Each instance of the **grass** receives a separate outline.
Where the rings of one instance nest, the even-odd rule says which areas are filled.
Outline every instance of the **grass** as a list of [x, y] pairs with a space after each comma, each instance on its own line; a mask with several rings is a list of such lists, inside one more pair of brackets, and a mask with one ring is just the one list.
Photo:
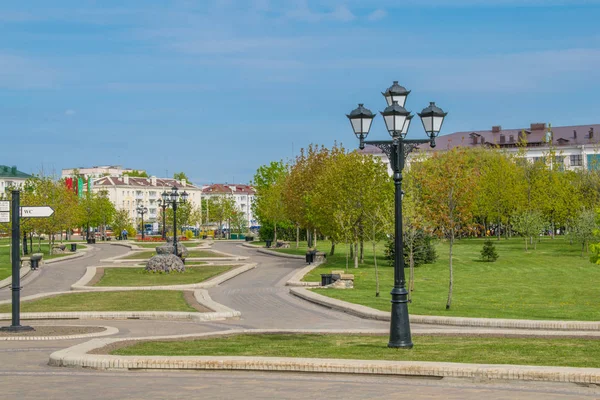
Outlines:
[[[0, 280], [4, 279], [12, 275], [10, 253], [10, 246], [6, 246], [10, 242], [4, 240], [0, 246]], [[43, 255], [43, 259], [47, 260], [57, 258], [63, 257], [74, 253], [69, 252], [62, 254], [55, 254], [51, 256], [49, 254], [49, 247], [47, 243], [41, 245], [41, 251], [39, 251], [38, 246], [35, 242], [33, 248], [35, 254], [41, 252]], [[78, 244], [78, 251], [86, 248], [84, 245]], [[66, 249], [70, 250], [69, 244], [66, 244]]]
[[[224, 257], [224, 255], [210, 251], [204, 250], [190, 250], [187, 258], [198, 258], [219, 257]], [[138, 251], [123, 258], [124, 259], [149, 259], [157, 253], [155, 251]]]
[[[99, 292], [66, 294], [32, 301], [21, 302], [21, 312], [61, 312], [84, 311], [182, 311], [195, 312], [194, 308], [187, 304], [181, 291], [125, 291], [121, 292]], [[11, 304], [0, 305], [0, 312], [5, 313], [11, 312]]]
[[410, 350], [387, 349], [388, 336], [330, 335], [307, 334], [303, 335], [290, 334], [254, 335], [247, 334], [220, 338], [202, 339], [182, 341], [155, 341], [143, 342], [114, 351], [110, 354], [124, 355], [197, 356], [247, 356], [292, 357], [348, 359], [401, 361], [426, 361], [495, 364], [538, 365], [543, 366], [600, 367], [600, 340], [570, 339], [508, 338], [459, 337], [443, 336], [413, 336], [415, 347]]
[[[496, 318], [566, 320], [600, 320], [598, 305], [600, 298], [597, 283], [600, 279], [600, 267], [589, 262], [587, 257], [580, 257], [580, 246], [570, 244], [563, 237], [554, 239], [542, 238], [536, 250], [525, 252], [523, 240], [516, 238], [494, 242], [499, 256], [498, 262], [488, 263], [479, 261], [480, 252], [483, 246], [483, 239], [466, 239], [455, 242], [454, 251], [454, 291], [451, 309], [445, 311], [448, 289], [448, 243], [439, 243], [437, 247], [439, 258], [435, 264], [420, 266], [415, 269], [415, 289], [409, 309], [412, 314]], [[375, 276], [371, 246], [365, 245], [365, 263], [355, 270], [350, 259], [349, 273], [355, 274], [355, 289], [349, 290], [315, 289], [316, 293], [386, 311], [391, 310], [389, 293], [393, 284], [393, 270], [383, 258], [383, 252], [378, 249], [378, 264], [380, 268], [381, 296], [376, 298]], [[320, 274], [336, 269], [345, 269], [344, 249], [341, 245], [335, 256], [329, 257], [327, 263], [317, 268], [305, 277], [306, 281], [320, 281]]]
[[165, 274], [147, 272], [144, 268], [105, 268], [103, 277], [95, 286], [117, 286], [121, 287], [130, 286], [148, 286], [169, 285], [190, 284], [202, 282], [208, 279], [230, 270], [233, 266], [211, 265], [198, 267], [187, 267], [184, 273], [179, 273], [176, 272]]

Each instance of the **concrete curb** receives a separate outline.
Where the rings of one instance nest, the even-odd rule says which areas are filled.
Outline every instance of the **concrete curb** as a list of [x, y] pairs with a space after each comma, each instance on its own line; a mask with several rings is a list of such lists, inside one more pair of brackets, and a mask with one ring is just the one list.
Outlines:
[[[2, 280], [0, 280], [0, 289], [2, 289], [6, 287], [9, 287], [12, 283], [12, 275]], [[32, 271], [30, 267], [23, 267], [23, 265], [20, 269], [20, 278], [22, 279], [26, 276]]]
[[72, 254], [62, 257], [60, 257], [48, 260], [43, 260], [43, 262], [42, 266], [46, 264], [51, 264], [61, 262], [78, 258], [85, 256], [90, 250], [89, 246], [85, 249], [81, 249], [76, 252], [76, 253]]
[[282, 253], [270, 250], [268, 250], [264, 248], [259, 248], [256, 250], [260, 253], [279, 257], [297, 259], [305, 259], [305, 256], [299, 255]]
[[[107, 336], [116, 334], [120, 331], [117, 328], [108, 326], [100, 326], [106, 329], [105, 331], [93, 333], [85, 334], [64, 335], [56, 336], [6, 336], [0, 337], [0, 341], [39, 341], [62, 340], [79, 339], [99, 337]], [[78, 326], [76, 325], [64, 325], [67, 326]]]
[[[96, 291], [104, 292], [123, 291], [146, 290], [185, 290], [214, 287], [228, 280], [252, 269], [256, 268], [256, 263], [245, 264], [209, 279], [203, 282], [193, 284], [177, 285], [150, 286], [130, 287], [118, 287], [86, 286], [93, 279], [96, 274], [97, 267], [88, 267], [83, 277], [77, 282], [71, 286], [71, 290], [91, 292]], [[103, 266], [102, 268], [119, 268], [119, 265]], [[125, 267], [128, 268], [141, 268], [139, 267]]]
[[[244, 261], [250, 258], [246, 256], [238, 256], [231, 254], [212, 249], [209, 247], [205, 249], [210, 249], [210, 251], [215, 253], [225, 255], [222, 257], [190, 257], [186, 258], [186, 261]], [[149, 259], [125, 259], [134, 254], [139, 253], [143, 251], [149, 251], [149, 249], [143, 248], [138, 249], [133, 249], [129, 252], [123, 255], [112, 257], [105, 259], [100, 260], [100, 262], [105, 263], [128, 263], [145, 262]]]
[[291, 330], [232, 330], [223, 332], [174, 336], [166, 336], [139, 338], [111, 339], [94, 339], [85, 343], [52, 353], [49, 358], [49, 365], [65, 367], [82, 367], [103, 370], [155, 369], [206, 370], [239, 370], [309, 372], [384, 375], [447, 377], [479, 379], [492, 379], [596, 384], [600, 383], [600, 368], [550, 367], [514, 365], [468, 364], [441, 362], [426, 362], [326, 359], [269, 357], [205, 356], [121, 356], [86, 354], [91, 351], [116, 342], [136, 340], [157, 340], [228, 336], [236, 334], [297, 333], [373, 333], [373, 331]]
[[311, 271], [322, 264], [320, 263], [314, 263], [311, 265], [309, 265], [298, 271], [286, 282], [286, 286], [301, 287], [321, 287], [320, 283], [316, 282], [305, 282], [300, 280]]
[[[527, 320], [509, 319], [479, 318], [455, 317], [426, 316], [420, 315], [410, 315], [410, 322], [417, 324], [426, 324], [452, 326], [464, 326], [469, 327], [492, 328], [533, 329], [539, 330], [586, 331], [600, 331], [600, 322], [594, 321]], [[316, 304], [363, 318], [385, 321], [390, 321], [390, 313], [385, 312], [368, 307], [339, 300], [320, 295], [304, 288], [290, 288], [290, 293], [298, 297]]]

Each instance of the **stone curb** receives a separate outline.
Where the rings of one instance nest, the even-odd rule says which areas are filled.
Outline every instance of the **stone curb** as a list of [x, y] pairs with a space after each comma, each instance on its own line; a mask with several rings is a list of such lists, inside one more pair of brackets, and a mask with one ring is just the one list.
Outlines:
[[305, 256], [299, 255], [282, 253], [262, 248], [258, 248], [257, 251], [260, 253], [279, 257], [297, 259], [305, 259]]
[[234, 330], [223, 332], [174, 336], [166, 336], [139, 338], [111, 339], [94, 339], [85, 343], [52, 353], [49, 358], [49, 366], [81, 367], [105, 370], [156, 369], [205, 370], [239, 370], [307, 372], [418, 376], [513, 380], [596, 384], [600, 383], [600, 368], [550, 367], [514, 365], [466, 364], [443, 362], [429, 362], [323, 359], [273, 357], [207, 356], [121, 356], [86, 354], [91, 351], [116, 342], [132, 340], [148, 340], [181, 339], [197, 337], [215, 337], [249, 333], [255, 334], [276, 333], [375, 333], [362, 331], [300, 330]]
[[[600, 331], [600, 322], [592, 321], [566, 321], [505, 319], [483, 318], [451, 317], [428, 316], [418, 315], [410, 315], [410, 322], [417, 324], [426, 324], [452, 326], [459, 326], [489, 328], [537, 329], [571, 331], [575, 330], [582, 331]], [[386, 321], [390, 321], [390, 313], [385, 312], [368, 307], [339, 300], [320, 295], [304, 288], [290, 288], [290, 293], [305, 300], [336, 310], [342, 311], [362, 318]]]
[[[244, 261], [250, 258], [249, 257], [241, 256], [236, 256], [232, 257], [208, 257], [204, 258], [196, 257], [191, 257], [185, 258], [186, 262], [197, 261]], [[105, 263], [112, 263], [116, 264], [127, 263], [143, 263], [148, 261], [148, 259], [114, 259], [110, 258], [106, 259], [100, 260], [100, 262]]]
[[[12, 284], [12, 275], [2, 280], [0, 280], [0, 289], [2, 289], [8, 287]], [[22, 266], [20, 269], [20, 278], [22, 279], [26, 276], [32, 271], [30, 267], [26, 267]]]
[[[120, 311], [98, 312], [46, 312], [20, 313], [22, 320], [57, 319], [143, 319], [148, 320], [171, 319], [185, 319], [200, 322], [221, 320], [240, 317], [241, 313], [213, 301], [208, 294], [208, 292], [195, 290], [194, 295], [198, 303], [214, 311], [209, 313], [191, 312], [161, 311]], [[91, 293], [87, 290], [77, 290], [75, 291], [68, 291], [44, 293], [23, 297], [22, 301], [36, 300], [41, 298], [65, 294], [82, 293]], [[0, 320], [11, 320], [13, 314], [9, 313], [0, 313]], [[10, 304], [12, 299], [0, 301], [0, 304]], [[115, 291], [124, 291], [122, 290], [112, 290]]]
[[305, 282], [300, 280], [311, 271], [322, 264], [320, 263], [314, 263], [311, 265], [309, 265], [298, 271], [286, 282], [286, 286], [303, 287], [321, 287], [320, 283], [316, 282]]
[[118, 333], [119, 331], [117, 328], [108, 326], [100, 326], [106, 329], [105, 331], [93, 333], [85, 334], [66, 335], [54, 336], [6, 336], [0, 337], [0, 341], [39, 341], [60, 340], [79, 339], [99, 337], [113, 335]]
[[47, 264], [51, 264], [60, 262], [74, 259], [82, 257], [87, 254], [90, 250], [89, 246], [88, 248], [78, 250], [76, 253], [61, 257], [48, 260], [41, 260], [43, 261], [43, 265]]
[[[120, 287], [86, 286], [93, 279], [96, 274], [97, 267], [88, 267], [83, 277], [77, 282], [71, 286], [71, 290], [90, 292], [97, 291], [101, 292], [124, 291], [147, 290], [184, 290], [215, 287], [224, 282], [252, 269], [256, 268], [257, 263], [245, 264], [209, 279], [203, 282], [193, 284], [177, 285], [150, 286], [130, 287]], [[103, 266], [103, 268], [118, 268], [120, 265]], [[141, 268], [139, 267], [126, 267], [129, 268]]]

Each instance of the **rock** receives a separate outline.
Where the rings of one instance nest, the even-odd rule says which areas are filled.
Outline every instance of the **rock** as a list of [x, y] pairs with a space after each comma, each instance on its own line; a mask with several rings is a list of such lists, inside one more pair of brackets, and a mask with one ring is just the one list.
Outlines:
[[181, 272], [185, 272], [185, 266], [182, 260], [178, 257], [173, 254], [160, 254], [152, 257], [148, 262], [145, 269], [145, 270], [151, 272], [163, 272], [168, 273], [172, 271]]
[[[173, 254], [173, 245], [171, 240], [171, 243], [168, 243], [164, 245], [156, 247], [156, 252], [160, 255]], [[182, 258], [186, 258], [188, 256], [189, 252], [187, 248], [182, 244], [178, 242], [177, 245], [177, 255]]]

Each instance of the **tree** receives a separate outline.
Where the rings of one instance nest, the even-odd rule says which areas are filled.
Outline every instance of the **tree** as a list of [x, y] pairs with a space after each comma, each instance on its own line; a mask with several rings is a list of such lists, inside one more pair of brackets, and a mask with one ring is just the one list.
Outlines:
[[596, 221], [597, 215], [594, 211], [583, 209], [579, 213], [575, 218], [570, 219], [569, 226], [570, 230], [568, 234], [572, 237], [575, 242], [581, 244], [581, 257], [586, 249], [592, 239], [593, 240], [595, 236], [594, 232], [597, 230], [598, 226]]
[[216, 221], [218, 221], [218, 228], [219, 230], [223, 229], [224, 222], [230, 220], [236, 210], [235, 209], [235, 203], [234, 199], [230, 196], [224, 195], [214, 196], [214, 201], [212, 204], [213, 208], [210, 210], [212, 218]]
[[285, 185], [285, 181], [288, 175], [288, 171], [286, 165], [281, 161], [278, 162], [272, 162], [268, 165], [264, 165], [259, 167], [253, 179], [252, 184], [256, 191], [255, 197], [252, 206], [254, 214], [262, 225], [268, 224], [273, 225], [274, 231], [273, 241], [277, 243], [277, 228], [278, 224], [287, 221], [287, 211], [283, 195]]
[[543, 231], [547, 224], [547, 222], [540, 210], [533, 210], [531, 211], [524, 211], [513, 215], [512, 222], [513, 229], [517, 231], [525, 240], [525, 251], [528, 251], [527, 244], [528, 240], [533, 244], [535, 250], [537, 241], [532, 240], [536, 237]]
[[113, 231], [117, 236], [121, 236], [122, 230], [128, 230], [132, 226], [132, 222], [129, 216], [128, 210], [123, 209], [121, 210], [116, 210], [113, 218], [112, 225]]
[[483, 248], [481, 252], [481, 259], [486, 262], [494, 262], [498, 259], [498, 255], [493, 242], [489, 239], [488, 239], [486, 240], [485, 240]]
[[189, 178], [187, 176], [184, 172], [176, 172], [175, 174], [174, 172], [173, 179], [180, 181], [185, 180], [187, 181], [185, 182], [190, 182]]
[[130, 171], [127, 171], [123, 172], [123, 176], [136, 177], [146, 177], [147, 179], [148, 175], [147, 172], [142, 170], [134, 170]]
[[456, 148], [443, 153], [436, 153], [430, 158], [411, 166], [410, 172], [419, 188], [421, 200], [424, 204], [423, 211], [426, 218], [436, 230], [439, 235], [449, 240], [449, 288], [446, 309], [450, 308], [452, 300], [453, 286], [453, 247], [456, 237], [463, 233], [468, 234], [473, 232], [476, 227], [473, 219], [478, 173], [473, 167], [475, 160], [473, 153], [463, 148]]

